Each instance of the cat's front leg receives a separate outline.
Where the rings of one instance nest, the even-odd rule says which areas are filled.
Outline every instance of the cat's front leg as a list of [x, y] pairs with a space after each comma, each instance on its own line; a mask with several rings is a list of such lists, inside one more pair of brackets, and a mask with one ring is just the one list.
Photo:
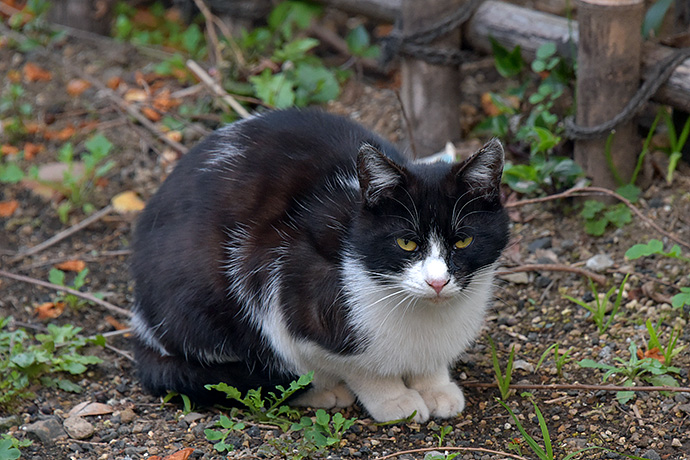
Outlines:
[[416, 375], [407, 379], [409, 387], [418, 391], [428, 408], [431, 415], [440, 418], [449, 418], [457, 415], [465, 408], [465, 399], [462, 390], [456, 383], [451, 380], [448, 369], [444, 368], [435, 373], [424, 375]]
[[408, 388], [400, 377], [385, 377], [370, 375], [354, 375], [345, 380], [364, 407], [376, 421], [381, 422], [404, 419], [415, 413], [413, 420], [417, 422], [426, 422], [429, 418], [429, 410], [422, 397], [416, 390]]
[[317, 408], [342, 408], [351, 406], [355, 401], [355, 397], [344, 383], [335, 379], [316, 374], [309, 389], [304, 393], [296, 397], [290, 404], [297, 406]]

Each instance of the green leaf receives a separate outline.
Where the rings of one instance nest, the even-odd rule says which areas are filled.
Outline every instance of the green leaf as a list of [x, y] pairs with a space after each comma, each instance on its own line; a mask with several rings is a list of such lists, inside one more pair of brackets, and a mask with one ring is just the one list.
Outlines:
[[624, 256], [632, 261], [641, 257], [648, 256], [655, 254], [663, 254], [663, 244], [660, 240], [652, 239], [646, 244], [636, 244], [627, 250]]
[[599, 201], [593, 200], [587, 200], [584, 204], [582, 209], [581, 214], [585, 219], [591, 219], [595, 218], [597, 214], [603, 210], [606, 206], [605, 204]]
[[640, 188], [630, 183], [616, 189], [616, 193], [617, 193], [633, 203], [636, 203], [639, 198], [641, 192]]
[[20, 458], [21, 454], [20, 450], [13, 446], [13, 438], [5, 438], [0, 441], [0, 460], [15, 460]]
[[298, 102], [298, 106], [306, 105], [310, 102], [324, 103], [337, 98], [339, 94], [340, 90], [338, 83], [333, 73], [329, 70], [322, 66], [317, 66], [305, 64], [298, 65], [295, 73], [297, 86]]
[[642, 35], [646, 38], [650, 36], [650, 32], [654, 31], [655, 35], [658, 35], [665, 16], [674, 0], [657, 0], [648, 10], [645, 16], [642, 27]]
[[678, 381], [672, 376], [668, 374], [664, 373], [665, 374], [651, 375], [645, 376], [644, 380], [655, 386], [661, 386], [678, 387], [679, 385]]
[[68, 380], [64, 379], [58, 379], [54, 381], [58, 387], [59, 388], [64, 391], [75, 393], [80, 393], [82, 392], [82, 388], [74, 383]]
[[585, 229], [588, 234], [595, 236], [599, 236], [603, 235], [608, 224], [608, 220], [604, 218], [600, 219], [590, 220], [585, 223]]
[[205, 429], [204, 432], [205, 436], [208, 441], [216, 441], [221, 439], [225, 436], [221, 431], [210, 429]]
[[191, 24], [182, 34], [181, 38], [183, 47], [190, 55], [197, 56], [204, 41], [204, 37], [202, 32], [197, 24]]
[[12, 184], [20, 182], [24, 178], [24, 174], [20, 167], [14, 163], [11, 162], [4, 165], [0, 163], [0, 182], [5, 183], [12, 183]]
[[686, 287], [681, 287], [681, 293], [674, 295], [672, 299], [672, 308], [680, 308], [686, 305], [690, 305], [690, 288]]
[[50, 283], [62, 286], [65, 286], [65, 272], [56, 268], [52, 268], [50, 269], [48, 278]]
[[509, 51], [502, 45], [492, 37], [489, 37], [494, 57], [495, 66], [500, 75], [506, 78], [517, 76], [521, 72], [524, 67], [524, 61], [521, 54], [521, 50], [520, 46], [516, 46], [512, 51]]
[[632, 221], [632, 215], [630, 209], [626, 205], [621, 203], [610, 208], [604, 213], [604, 217], [611, 223], [620, 228]]
[[361, 23], [358, 26], [350, 30], [345, 40], [350, 53], [356, 56], [362, 56], [366, 51], [370, 45], [370, 39], [369, 34], [366, 29]]
[[548, 42], [543, 44], [537, 49], [536, 54], [537, 59], [541, 60], [545, 60], [549, 58], [555, 54], [557, 50], [556, 44], [552, 42]]
[[259, 98], [268, 104], [276, 108], [286, 108], [292, 106], [295, 100], [295, 93], [293, 87], [293, 82], [288, 81], [284, 73], [273, 75], [269, 69], [265, 69], [260, 75], [253, 76], [248, 78], [254, 87], [256, 93]]
[[294, 40], [283, 45], [283, 47], [274, 53], [273, 58], [276, 62], [295, 61], [303, 60], [307, 52], [319, 45], [319, 41], [316, 39], [308, 37]]
[[98, 159], [105, 158], [110, 152], [113, 147], [113, 145], [106, 137], [101, 134], [96, 134], [98, 135], [93, 136], [86, 141], [84, 145], [87, 150]]

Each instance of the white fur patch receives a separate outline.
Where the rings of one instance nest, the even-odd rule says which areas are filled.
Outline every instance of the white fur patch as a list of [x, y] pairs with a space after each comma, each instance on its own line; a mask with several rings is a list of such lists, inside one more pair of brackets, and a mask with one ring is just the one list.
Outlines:
[[171, 356], [171, 355], [154, 335], [154, 331], [161, 327], [162, 322], [157, 325], [156, 327], [152, 328], [148, 325], [146, 321], [141, 315], [136, 306], [135, 308], [135, 312], [130, 321], [130, 324], [135, 333], [142, 342], [150, 348], [158, 352], [162, 356]]

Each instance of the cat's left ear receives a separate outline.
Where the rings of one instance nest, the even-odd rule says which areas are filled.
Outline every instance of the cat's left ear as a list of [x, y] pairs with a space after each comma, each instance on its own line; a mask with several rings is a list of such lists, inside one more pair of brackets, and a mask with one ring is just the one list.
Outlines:
[[487, 195], [499, 194], [504, 162], [504, 151], [502, 145], [498, 139], [493, 138], [469, 158], [463, 162], [453, 167], [453, 174], [455, 175], [457, 183], [463, 183], [475, 193]]
[[404, 181], [405, 174], [404, 169], [393, 161], [371, 144], [365, 143], [360, 147], [357, 159], [357, 165], [358, 177], [363, 198], [365, 202], [368, 206], [373, 206], [377, 204], [382, 197], [389, 196], [393, 189]]

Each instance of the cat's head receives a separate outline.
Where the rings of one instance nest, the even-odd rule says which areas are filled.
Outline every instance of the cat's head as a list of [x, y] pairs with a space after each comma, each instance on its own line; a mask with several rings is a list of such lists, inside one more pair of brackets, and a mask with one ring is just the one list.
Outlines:
[[357, 166], [362, 202], [362, 207], [350, 238], [351, 248], [368, 275], [380, 285], [396, 289], [407, 296], [440, 301], [458, 296], [465, 290], [472, 290], [471, 282], [478, 274], [491, 270], [508, 240], [508, 218], [501, 204], [500, 183], [504, 161], [502, 145], [495, 139], [490, 141], [470, 158], [461, 163], [397, 164], [373, 146], [365, 143], [360, 149]]

